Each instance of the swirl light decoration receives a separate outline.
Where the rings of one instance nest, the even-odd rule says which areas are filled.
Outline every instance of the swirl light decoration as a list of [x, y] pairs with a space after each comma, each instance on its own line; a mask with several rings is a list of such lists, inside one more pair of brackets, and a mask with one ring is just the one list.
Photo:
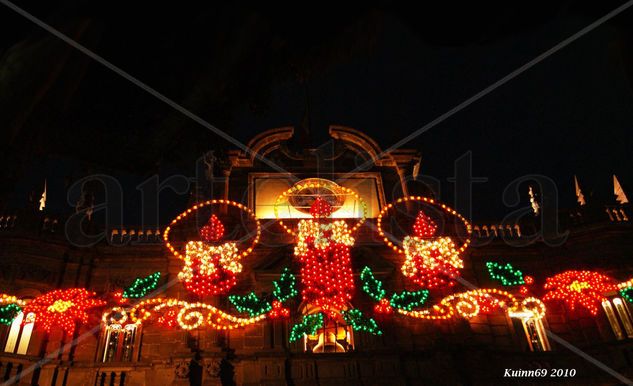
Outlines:
[[25, 306], [27, 302], [12, 295], [4, 294], [0, 294], [0, 305], [16, 304], [17, 305], [21, 307]]
[[498, 307], [507, 309], [509, 316], [518, 318], [527, 317], [532, 317], [538, 319], [542, 318], [545, 314], [545, 306], [541, 300], [537, 298], [531, 297], [521, 300], [517, 299], [514, 295], [506, 291], [494, 289], [479, 289], [453, 294], [445, 297], [438, 304], [423, 310], [408, 311], [404, 309], [396, 310], [401, 314], [418, 319], [437, 320], [442, 320], [449, 319], [455, 316], [460, 316], [467, 319], [477, 316], [481, 310], [481, 303], [490, 296], [498, 301]]
[[178, 324], [182, 329], [189, 330], [207, 326], [220, 330], [225, 330], [237, 328], [256, 323], [266, 319], [267, 315], [263, 314], [249, 318], [242, 318], [225, 312], [209, 304], [199, 302], [195, 303], [191, 303], [177, 299], [171, 298], [149, 299], [141, 302], [136, 305], [130, 310], [129, 315], [130, 319], [135, 323], [141, 323], [153, 317], [165, 314], [171, 311], [177, 311], [176, 318]]

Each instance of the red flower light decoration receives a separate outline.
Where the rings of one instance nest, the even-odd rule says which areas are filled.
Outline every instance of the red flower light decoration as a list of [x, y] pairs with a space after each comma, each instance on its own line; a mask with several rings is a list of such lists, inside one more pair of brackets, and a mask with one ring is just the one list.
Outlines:
[[94, 299], [95, 293], [82, 288], [71, 288], [62, 290], [54, 290], [36, 298], [28, 304], [23, 311], [26, 314], [33, 313], [36, 315], [35, 319], [37, 324], [42, 326], [49, 333], [53, 327], [60, 327], [69, 335], [73, 334], [76, 323], [84, 323], [88, 322], [88, 317], [87, 310], [107, 304], [103, 300]]
[[606, 299], [604, 293], [617, 290], [617, 285], [614, 279], [608, 276], [592, 271], [577, 271], [571, 270], [556, 275], [547, 279], [543, 289], [550, 290], [543, 298], [544, 301], [551, 300], [564, 300], [572, 311], [579, 305], [587, 309], [592, 315], [596, 315], [598, 311], [598, 305]]

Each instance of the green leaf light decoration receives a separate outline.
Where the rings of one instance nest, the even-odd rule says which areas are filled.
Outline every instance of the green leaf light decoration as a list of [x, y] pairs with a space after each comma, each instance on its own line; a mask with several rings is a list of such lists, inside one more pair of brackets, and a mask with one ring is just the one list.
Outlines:
[[360, 277], [363, 284], [363, 291], [367, 293], [370, 297], [376, 301], [380, 301], [382, 299], [386, 296], [386, 292], [383, 287], [383, 283], [375, 278], [371, 269], [367, 265], [362, 271]]
[[633, 303], [633, 287], [628, 287], [621, 289], [619, 292], [621, 295], [627, 302], [632, 303]]
[[412, 292], [408, 291], [404, 291], [398, 294], [398, 293], [393, 294], [390, 301], [390, 305], [395, 308], [403, 309], [409, 311], [424, 304], [428, 298], [429, 294], [429, 290], [421, 290]]
[[7, 304], [7, 305], [0, 307], [0, 324], [11, 325], [16, 316], [21, 312], [21, 308], [16, 304]]
[[123, 294], [123, 298], [140, 298], [144, 297], [148, 294], [156, 289], [158, 285], [158, 282], [161, 276], [161, 272], [156, 272], [146, 277], [142, 278], [136, 278], [132, 285], [124, 290]]
[[273, 296], [278, 300], [283, 303], [298, 294], [296, 287], [296, 280], [295, 276], [291, 273], [290, 269], [286, 267], [282, 272], [279, 280], [273, 282], [274, 289], [273, 290]]
[[525, 284], [523, 274], [520, 270], [516, 269], [509, 263], [503, 265], [499, 263], [493, 262], [487, 262], [486, 265], [491, 278], [497, 281], [501, 282], [502, 285], [507, 286], [521, 285]]
[[351, 309], [351, 310], [343, 312], [343, 316], [346, 322], [356, 331], [361, 331], [370, 333], [376, 335], [381, 335], [382, 333], [374, 319], [367, 317], [358, 309]]
[[318, 313], [304, 316], [301, 323], [297, 323], [292, 327], [289, 339], [291, 343], [295, 341], [306, 335], [315, 335], [319, 328], [323, 327], [324, 323], [324, 317], [322, 313]]
[[271, 310], [272, 308], [271, 304], [265, 299], [260, 299], [253, 291], [247, 295], [229, 295], [229, 300], [237, 310], [238, 312], [242, 313], [247, 312], [251, 318], [265, 313]]

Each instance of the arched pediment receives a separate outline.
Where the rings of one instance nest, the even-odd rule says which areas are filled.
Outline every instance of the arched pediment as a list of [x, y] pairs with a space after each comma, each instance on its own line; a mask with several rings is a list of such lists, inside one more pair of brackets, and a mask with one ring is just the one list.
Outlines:
[[[353, 128], [339, 125], [330, 125], [329, 130], [329, 135], [337, 144], [338, 148], [329, 148], [328, 151], [336, 150], [333, 154], [325, 156], [323, 160], [330, 161], [338, 159], [346, 154], [355, 154], [377, 166], [397, 167], [401, 165], [405, 165], [420, 159], [415, 151], [403, 149], [397, 149], [393, 151], [383, 151], [375, 140], [366, 134]], [[304, 153], [300, 152], [292, 153], [285, 144], [294, 136], [294, 127], [288, 126], [265, 131], [252, 138], [246, 145], [251, 150], [247, 153], [240, 150], [227, 151], [232, 167], [252, 167], [258, 157], [262, 157], [275, 159], [276, 156], [293, 161], [306, 161], [308, 157], [313, 156], [318, 149], [309, 149], [313, 152]]]
[[283, 127], [279, 128], [276, 128], [262, 132], [253, 138], [248, 142], [247, 147], [251, 150], [249, 157], [252, 165], [257, 155], [264, 157], [272, 151], [279, 149], [280, 143], [289, 140], [294, 134], [294, 127]]
[[330, 136], [335, 139], [343, 142], [349, 145], [348, 147], [357, 152], [365, 153], [375, 164], [384, 156], [380, 147], [372, 138], [358, 130], [344, 126], [332, 125], [329, 129]]

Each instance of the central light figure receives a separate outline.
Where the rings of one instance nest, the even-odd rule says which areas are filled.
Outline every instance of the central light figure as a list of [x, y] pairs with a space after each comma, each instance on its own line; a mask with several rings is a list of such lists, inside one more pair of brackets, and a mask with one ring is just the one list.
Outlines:
[[301, 220], [298, 225], [297, 242], [294, 252], [301, 264], [302, 297], [304, 302], [320, 307], [323, 311], [333, 315], [345, 308], [347, 304], [352, 298], [354, 288], [353, 275], [350, 256], [350, 248], [355, 242], [345, 221], [341, 220], [333, 221], [330, 217], [332, 213], [332, 207], [328, 202], [320, 197], [317, 197], [309, 209], [313, 219]]

